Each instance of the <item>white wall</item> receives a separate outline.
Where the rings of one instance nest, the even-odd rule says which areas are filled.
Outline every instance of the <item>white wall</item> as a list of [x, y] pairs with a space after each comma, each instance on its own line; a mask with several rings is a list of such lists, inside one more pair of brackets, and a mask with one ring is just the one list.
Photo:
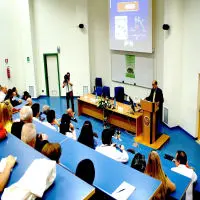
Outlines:
[[200, 45], [200, 25], [197, 20], [200, 19], [200, 1], [193, 0], [187, 1], [185, 0], [184, 3], [183, 30], [182, 28], [183, 36], [183, 40], [182, 63], [182, 69], [181, 80], [182, 88], [180, 97], [181, 101], [180, 118], [180, 126], [190, 133], [195, 137], [197, 136], [197, 117], [199, 108], [197, 107], [198, 91], [198, 75], [200, 72], [200, 61], [199, 63], [200, 53], [199, 49]]
[[170, 29], [167, 31], [165, 31], [164, 52], [164, 63], [163, 67], [164, 73], [163, 79], [164, 85], [164, 90], [165, 98], [164, 107], [167, 107], [169, 111], [168, 114], [168, 123], [170, 127], [178, 125], [180, 121], [180, 98], [182, 88], [181, 83], [182, 83], [181, 79], [182, 65], [182, 44], [183, 40], [182, 36], [183, 28], [183, 0], [177, 0], [176, 1], [170, 0], [166, 0], [165, 3], [165, 17], [164, 22], [170, 25]]
[[[78, 28], [78, 24], [82, 23], [87, 25], [88, 21], [87, 8], [87, 0], [50, 0], [32, 0], [32, 21], [34, 36], [35, 45], [35, 50], [34, 54], [36, 59], [37, 76], [36, 77], [38, 85], [38, 95], [46, 94], [46, 92], [42, 93], [42, 90], [46, 91], [44, 69], [43, 54], [48, 53], [57, 53], [57, 46], [60, 46], [61, 51], [59, 55], [60, 75], [60, 85], [62, 85], [64, 74], [69, 71], [71, 74], [71, 80], [74, 85], [74, 95], [83, 95], [83, 86], [88, 86], [90, 92], [90, 83], [89, 60], [88, 33], [87, 28], [83, 31]], [[65, 89], [61, 89], [62, 95], [65, 96]]]
[[[1, 15], [0, 20], [1, 27], [0, 36], [0, 45], [1, 43], [0, 54], [1, 62], [0, 64], [1, 80], [0, 84], [5, 85], [9, 88], [16, 86], [21, 94], [24, 90], [28, 90], [30, 85], [35, 87], [34, 71], [34, 67], [32, 61], [32, 49], [31, 36], [29, 16], [29, 8], [28, 0], [24, 0], [18, 1], [9, 0], [5, 1], [1, 0], [0, 3], [0, 11]], [[7, 57], [9, 61], [8, 66], [10, 66], [11, 74], [11, 80], [7, 79], [6, 72], [5, 62], [4, 61]], [[31, 57], [31, 62], [27, 64], [26, 57]]]

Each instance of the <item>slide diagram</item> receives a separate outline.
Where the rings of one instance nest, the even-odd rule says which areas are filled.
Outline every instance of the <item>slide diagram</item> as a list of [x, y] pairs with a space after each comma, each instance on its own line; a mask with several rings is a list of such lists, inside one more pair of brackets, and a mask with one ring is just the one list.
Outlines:
[[127, 16], [115, 16], [115, 39], [118, 40], [127, 40], [128, 38], [128, 23]]
[[110, 43], [111, 49], [116, 50], [132, 51], [145, 52], [152, 53], [152, 6], [151, 0], [111, 0], [110, 3]]

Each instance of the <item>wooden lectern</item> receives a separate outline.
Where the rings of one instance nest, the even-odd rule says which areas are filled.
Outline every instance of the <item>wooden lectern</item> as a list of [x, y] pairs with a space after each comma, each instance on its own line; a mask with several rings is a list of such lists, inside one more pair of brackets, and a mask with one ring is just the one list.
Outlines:
[[145, 100], [141, 100], [141, 107], [143, 111], [143, 139], [145, 143], [151, 144], [155, 142], [156, 141], [157, 127], [157, 123], [156, 114], [159, 109], [158, 105], [154, 102], [150, 102]]
[[143, 111], [143, 133], [139, 135], [136, 135], [135, 141], [143, 144], [150, 147], [155, 149], [159, 149], [163, 144], [169, 140], [169, 136], [164, 134], [163, 134], [158, 138], [156, 137], [157, 133], [158, 122], [157, 121], [157, 112], [159, 109], [158, 105], [154, 102], [150, 102], [145, 100], [141, 100], [140, 104]]

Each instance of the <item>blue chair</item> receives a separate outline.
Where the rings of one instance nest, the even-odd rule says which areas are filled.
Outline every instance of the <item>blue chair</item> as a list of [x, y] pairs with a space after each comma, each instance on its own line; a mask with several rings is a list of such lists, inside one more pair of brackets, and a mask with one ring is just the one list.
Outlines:
[[96, 77], [95, 82], [95, 87], [102, 87], [102, 78]]
[[124, 101], [124, 87], [118, 86], [120, 87], [115, 87], [114, 90], [114, 96], [116, 100], [117, 101], [123, 103]]
[[97, 96], [101, 96], [102, 94], [102, 87], [96, 87], [95, 93]]
[[102, 93], [104, 97], [106, 97], [110, 98], [110, 87], [106, 86], [104, 86], [102, 90]]

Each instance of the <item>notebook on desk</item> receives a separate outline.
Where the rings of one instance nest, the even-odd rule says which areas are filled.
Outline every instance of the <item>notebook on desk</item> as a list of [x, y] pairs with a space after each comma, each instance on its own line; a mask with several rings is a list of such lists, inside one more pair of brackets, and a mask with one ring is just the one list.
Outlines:
[[112, 193], [112, 197], [113, 197], [118, 200], [124, 200], [128, 199], [133, 192], [136, 188], [132, 185], [131, 185], [128, 183], [124, 181], [125, 182], [121, 182], [123, 183]]

